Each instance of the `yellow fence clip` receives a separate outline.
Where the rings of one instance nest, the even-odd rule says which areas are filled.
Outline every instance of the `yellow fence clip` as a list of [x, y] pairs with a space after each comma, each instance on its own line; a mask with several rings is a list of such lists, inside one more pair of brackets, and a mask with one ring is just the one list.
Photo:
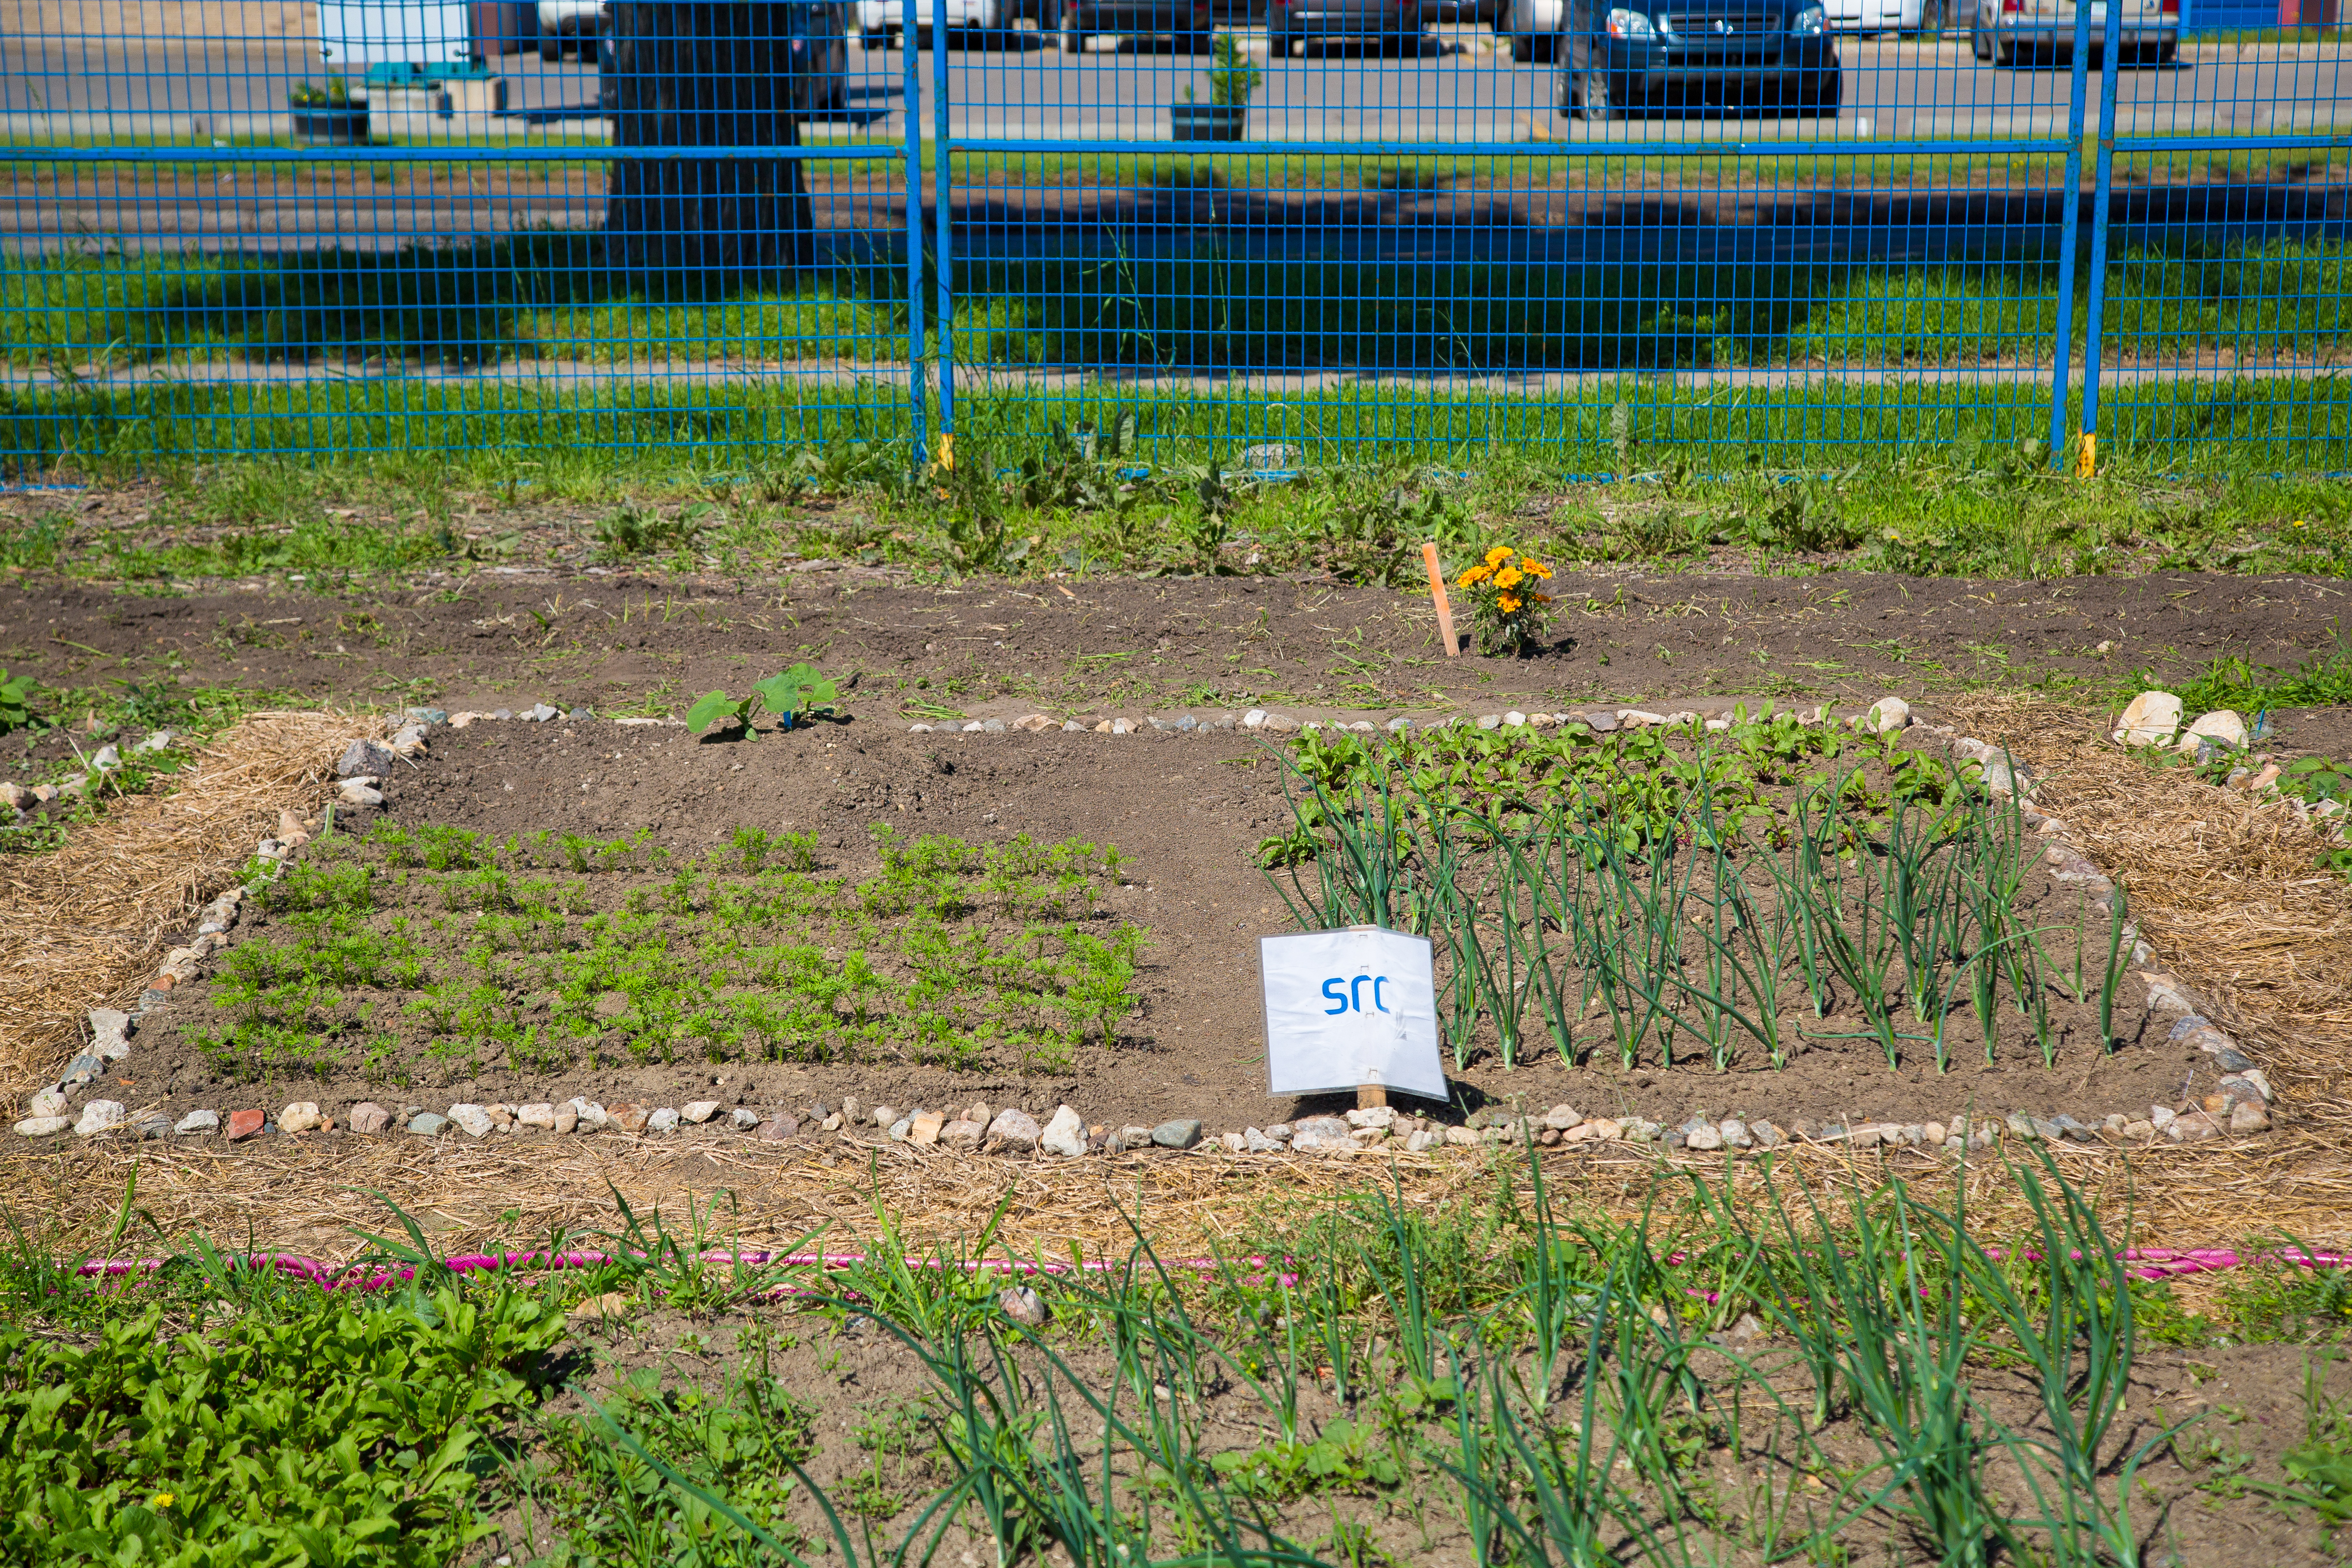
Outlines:
[[2090, 479], [2095, 477], [2096, 457], [2096, 432], [2087, 430], [2082, 433], [2075, 467], [2075, 476], [2080, 479]]
[[953, 468], [953, 432], [943, 432], [940, 435], [936, 468], [941, 472], [951, 472]]

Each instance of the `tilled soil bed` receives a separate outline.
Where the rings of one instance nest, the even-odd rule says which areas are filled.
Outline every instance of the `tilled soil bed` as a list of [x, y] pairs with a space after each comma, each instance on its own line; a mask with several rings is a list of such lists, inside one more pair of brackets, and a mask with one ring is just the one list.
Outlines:
[[[138, 1119], [313, 1100], [340, 1120], [353, 1103], [718, 1102], [767, 1115], [843, 1099], [955, 1111], [975, 1099], [1045, 1116], [1062, 1102], [1109, 1127], [1199, 1117], [1213, 1135], [1339, 1107], [1266, 1093], [1255, 938], [1296, 927], [1260, 850], [1295, 827], [1279, 744], [1244, 732], [909, 734], [856, 721], [744, 739], [585, 720], [436, 730], [428, 752], [388, 779], [382, 808], [342, 809], [273, 887], [246, 901], [226, 952], [142, 1022], [133, 1052], [82, 1093], [121, 1100]], [[2004, 993], [1990, 1052], [1959, 988], [1942, 1069], [1917, 1042], [1892, 1067], [1834, 981], [1820, 1017], [1799, 985], [1783, 1000], [1782, 1065], [1738, 1042], [1720, 1068], [1685, 1037], [1665, 1060], [1654, 1028], [1627, 1062], [1608, 1011], [1570, 993], [1577, 1062], [1567, 1063], [1534, 1015], [1508, 1067], [1487, 1014], [1450, 1070], [1454, 1103], [1412, 1107], [1444, 1123], [1507, 1101], [1675, 1123], [1696, 1113], [1779, 1122], [1972, 1120], [2006, 1114], [2141, 1117], [2211, 1088], [2211, 1058], [2170, 1036], [2137, 974], [2124, 974], [2102, 1050], [2096, 992], [2109, 934], [2104, 910], [2056, 881], [2033, 844], [2023, 856], [2015, 916], [2067, 969], [2082, 930], [2090, 994], [2051, 987], [2046, 1037]], [[1764, 790], [1784, 811], [1801, 784]]]

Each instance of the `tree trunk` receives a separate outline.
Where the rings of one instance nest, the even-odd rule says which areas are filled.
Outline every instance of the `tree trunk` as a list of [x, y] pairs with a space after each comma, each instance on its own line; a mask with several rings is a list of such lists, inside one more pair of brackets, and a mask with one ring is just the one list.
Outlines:
[[[674, 146], [793, 147], [800, 143], [787, 5], [768, 0], [724, 4], [617, 0], [611, 5], [615, 144], [625, 147]], [[624, 268], [698, 275], [704, 287], [735, 288], [751, 274], [813, 265], [812, 216], [798, 159], [733, 158], [616, 159], [610, 184], [605, 222], [607, 257]]]

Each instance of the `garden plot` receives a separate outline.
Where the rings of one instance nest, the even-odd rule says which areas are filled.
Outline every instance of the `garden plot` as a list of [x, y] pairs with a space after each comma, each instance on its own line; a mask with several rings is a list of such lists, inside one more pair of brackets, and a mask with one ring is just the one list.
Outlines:
[[1368, 923], [1426, 932], [1440, 952], [1442, 1026], [1458, 1068], [1483, 1052], [1507, 1068], [1547, 1051], [1572, 1063], [1611, 1058], [1620, 1068], [1786, 1069], [1796, 1053], [1843, 1046], [1874, 1050], [1893, 1070], [1923, 1059], [1946, 1075], [1961, 1060], [2094, 1067], [2140, 1029], [2140, 1019], [2118, 1010], [2134, 944], [2123, 894], [2086, 901], [2037, 875], [2045, 850], [2015, 796], [1984, 788], [1980, 764], [1954, 763], [1892, 737], [1782, 716], [1703, 727], [1653, 727], [1603, 737], [1574, 723], [1555, 733], [1452, 727], [1374, 745], [1346, 732], [1304, 737], [1296, 752], [1295, 828], [1262, 847], [1262, 858], [1285, 868], [1286, 903], [1307, 927]]
[[317, 1100], [333, 1116], [352, 1102], [716, 1101], [768, 1115], [843, 1098], [956, 1110], [973, 1098], [1118, 1126], [1197, 1117], [1213, 1132], [1275, 1124], [1328, 1106], [1265, 1095], [1255, 936], [1371, 918], [1433, 937], [1454, 1103], [1415, 1108], [1454, 1124], [1511, 1102], [1669, 1126], [1699, 1112], [1808, 1132], [1844, 1121], [2145, 1116], [2212, 1087], [2213, 1060], [2153, 1015], [2117, 910], [2059, 882], [2016, 805], [1930, 748], [1782, 717], [1619, 732], [1454, 727], [1377, 743], [1326, 731], [1285, 744], [1240, 734], [871, 734], [856, 724], [725, 740], [589, 721], [446, 730], [379, 811], [345, 813], [250, 900], [227, 951], [141, 1026], [138, 1052], [92, 1089], [153, 1114]]

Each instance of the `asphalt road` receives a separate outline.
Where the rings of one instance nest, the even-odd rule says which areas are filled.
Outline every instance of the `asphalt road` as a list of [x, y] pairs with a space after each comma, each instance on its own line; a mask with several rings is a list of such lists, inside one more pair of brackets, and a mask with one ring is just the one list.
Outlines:
[[[1273, 180], [1310, 189], [1225, 192], [1084, 187], [1049, 161], [1009, 154], [992, 189], [958, 186], [952, 246], [961, 258], [1197, 254], [1204, 244], [1227, 256], [1583, 265], [1625, 262], [1917, 261], [2047, 248], [2058, 239], [2065, 205], [2045, 175], [2036, 190], [1965, 155], [1780, 182], [1765, 163], [1594, 164], [1529, 159], [1489, 165], [1484, 185], [1365, 192], [1354, 174]], [[2063, 129], [2068, 72], [1979, 67], [1963, 45], [1845, 39], [1846, 107], [1833, 121], [1671, 113], [1598, 131], [1554, 117], [1549, 68], [1519, 65], [1483, 29], [1435, 30], [1416, 58], [1371, 58], [1337, 49], [1262, 65], [1266, 77], [1250, 112], [1255, 141], [1527, 142], [1538, 136], [1625, 145], [1699, 140], [1758, 143], [1791, 136], [1883, 142], [1903, 138], [2047, 135]], [[263, 255], [325, 248], [379, 250], [535, 228], [589, 229], [602, 222], [604, 166], [593, 144], [541, 179], [414, 177], [378, 164], [370, 175], [173, 172], [141, 184], [101, 176], [15, 187], [0, 203], [0, 251], [216, 249]], [[1009, 48], [946, 52], [951, 121], [960, 138], [1023, 139], [1071, 150], [1112, 139], [1164, 142], [1168, 104], [1200, 81], [1205, 61], [1111, 40], [1072, 58], [1025, 34]], [[2124, 133], [2320, 126], [2352, 101], [2345, 44], [2189, 48], [2176, 67], [2118, 73]], [[2293, 184], [2173, 186], [2183, 167], [2137, 168], [2120, 163], [2113, 247], [2189, 237], [2228, 243], [2348, 237], [2352, 192], [2326, 163]], [[159, 74], [89, 68], [40, 76], [41, 102], [80, 102], [41, 124], [223, 135], [236, 129], [230, 112], [173, 119], [185, 109], [279, 100], [295, 67], [252, 78], [226, 70], [234, 51], [174, 41], [181, 58], [212, 66]], [[895, 181], [866, 179], [819, 191], [819, 262], [863, 261], [903, 255], [907, 214]], [[503, 60], [511, 110], [491, 142], [530, 132], [597, 132], [592, 69], [522, 57]], [[809, 128], [812, 137], [901, 135], [903, 54], [852, 47], [848, 114]], [[179, 107], [113, 113], [131, 86]], [[1593, 175], [1578, 193], [1544, 190], [1566, 166]], [[20, 106], [31, 89], [22, 70], [0, 79]], [[939, 58], [917, 57], [928, 97]], [[481, 141], [482, 127], [452, 121], [449, 133]]]
[[[2066, 129], [2069, 73], [2063, 68], [1979, 66], [1964, 43], [1841, 39], [1845, 105], [1830, 121], [1668, 110], [1597, 131], [1554, 116], [1555, 71], [1542, 64], [1516, 65], [1499, 41], [1479, 27], [1433, 28], [1414, 57], [1368, 58], [1351, 46], [1310, 47], [1305, 58], [1268, 60], [1262, 31], [1239, 32], [1265, 75], [1250, 110], [1249, 139], [1279, 142], [1437, 142], [1763, 140], [1789, 136], [1871, 139], [2058, 135]], [[61, 135], [225, 135], [280, 132], [286, 90], [323, 72], [278, 40], [0, 37], [0, 132], [19, 142]], [[951, 129], [961, 137], [1078, 141], [1166, 139], [1167, 108], [1189, 89], [1205, 99], [1205, 61], [1135, 40], [1099, 39], [1082, 56], [1067, 56], [1025, 27], [1010, 48], [948, 50]], [[2352, 119], [2352, 43], [2187, 47], [2174, 67], [2126, 68], [2118, 76], [2118, 129], [2123, 134], [2329, 129]], [[438, 133], [459, 137], [526, 133], [536, 127], [599, 132], [593, 70], [521, 55], [497, 62], [507, 81], [508, 112], [496, 120], [451, 121]], [[847, 113], [814, 128], [819, 134], [903, 135], [903, 56], [851, 45]], [[932, 92], [933, 60], [920, 59], [926, 98]]]

